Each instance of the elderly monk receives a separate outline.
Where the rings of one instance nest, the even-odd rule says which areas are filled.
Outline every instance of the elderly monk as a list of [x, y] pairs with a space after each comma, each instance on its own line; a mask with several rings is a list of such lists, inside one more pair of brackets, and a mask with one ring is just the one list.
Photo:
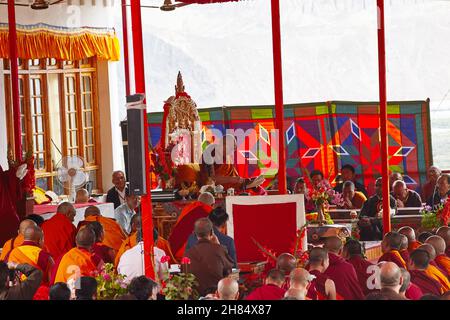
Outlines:
[[37, 226], [37, 225], [34, 221], [30, 220], [27, 219], [22, 221], [19, 226], [18, 235], [15, 237], [9, 240], [4, 244], [0, 257], [0, 261], [4, 261], [7, 260], [6, 257], [13, 249], [19, 246], [23, 243], [24, 239], [24, 233], [26, 229], [33, 226]]
[[113, 219], [102, 216], [99, 208], [95, 206], [90, 206], [85, 210], [84, 221], [79, 222], [78, 226], [78, 230], [83, 226], [88, 224], [91, 222], [98, 222], [102, 225], [104, 232], [104, 239], [102, 243], [118, 252], [123, 242], [127, 237], [119, 224]]
[[410, 253], [416, 249], [422, 244], [416, 240], [416, 233], [414, 229], [408, 226], [404, 226], [398, 230], [398, 234], [399, 233], [407, 237], [408, 241], [408, 252]]
[[73, 281], [77, 280], [81, 277], [85, 276], [89, 277], [92, 276], [103, 267], [103, 261], [96, 255], [92, 251], [92, 246], [94, 245], [96, 238], [94, 231], [88, 227], [83, 227], [78, 232], [76, 236], [76, 243], [77, 247], [72, 249], [64, 255], [60, 261], [56, 263], [56, 267], [55, 268], [56, 272], [53, 283], [63, 282], [67, 283], [69, 280]]
[[430, 258], [429, 265], [425, 270], [425, 273], [432, 278], [440, 282], [445, 291], [446, 291], [450, 290], [450, 281], [448, 280], [448, 276], [445, 271], [441, 270], [437, 265], [434, 260], [436, 256], [436, 252], [433, 246], [429, 244], [425, 244], [419, 247], [419, 249], [426, 251], [429, 255]]
[[239, 296], [239, 285], [237, 281], [229, 277], [228, 277], [219, 281], [218, 285], [217, 294], [219, 300], [224, 300], [233, 301], [238, 300]]
[[402, 242], [402, 234], [395, 232], [390, 232], [385, 235], [383, 240], [381, 244], [381, 248], [383, 255], [379, 258], [378, 262], [386, 261], [387, 262], [394, 262], [400, 268], [407, 268], [407, 262], [405, 261], [400, 253], [400, 250]]
[[345, 181], [342, 188], [342, 193], [344, 201], [343, 206], [342, 204], [341, 208], [348, 209], [361, 209], [367, 200], [366, 196], [361, 192], [357, 191], [356, 192], [355, 185], [352, 181]]
[[[291, 271], [289, 276], [290, 280], [290, 289], [286, 293], [284, 297], [291, 296], [296, 292], [296, 296], [297, 300], [310, 300], [307, 297], [308, 290], [311, 284], [313, 277], [308, 271], [302, 268], [298, 268]], [[293, 290], [297, 290], [299, 291], [291, 291]]]
[[343, 245], [342, 240], [338, 237], [330, 237], [325, 239], [324, 248], [328, 250], [329, 260], [329, 265], [324, 274], [328, 276], [334, 281], [337, 295], [346, 300], [362, 300], [364, 297], [362, 290], [358, 281], [358, 278], [354, 267], [343, 258], [340, 255]]
[[187, 241], [194, 228], [195, 222], [199, 219], [207, 217], [211, 212], [215, 203], [214, 196], [208, 192], [204, 192], [198, 198], [198, 200], [186, 206], [182, 211], [173, 228], [170, 236], [168, 240], [173, 253], [175, 254], [175, 258], [180, 262], [184, 254]]
[[422, 200], [419, 194], [413, 190], [408, 189], [405, 181], [394, 181], [392, 194], [397, 202], [397, 208], [422, 208]]
[[404, 296], [399, 293], [403, 283], [403, 279], [401, 270], [395, 263], [391, 262], [384, 262], [380, 268], [379, 277], [381, 288], [380, 293], [370, 293], [366, 300], [371, 300], [371, 295], [381, 295], [384, 299], [382, 300], [406, 300]]
[[436, 256], [434, 259], [434, 261], [439, 268], [444, 271], [448, 275], [446, 276], [450, 275], [450, 259], [445, 253], [446, 246], [445, 241], [442, 237], [438, 236], [433, 236], [429, 238], [428, 238], [426, 242], [428, 244], [432, 245], [435, 251]]
[[287, 290], [289, 289], [289, 285], [290, 281], [289, 276], [292, 271], [297, 267], [297, 260], [292, 254], [288, 253], [283, 253], [278, 256], [276, 264], [276, 268], [283, 272], [285, 276], [285, 280], [282, 289]]
[[28, 264], [43, 271], [43, 284], [48, 286], [51, 275], [51, 271], [55, 263], [49, 253], [43, 250], [44, 244], [44, 235], [40, 227], [32, 225], [24, 230], [24, 240], [21, 245], [13, 249], [7, 257], [7, 261], [19, 264]]
[[45, 245], [49, 252], [55, 260], [57, 260], [74, 247], [76, 233], [76, 229], [73, 223], [76, 213], [75, 209], [71, 203], [65, 202], [58, 206], [56, 214], [50, 219], [44, 222], [45, 223], [41, 226], [45, 236]]
[[416, 249], [410, 254], [409, 271], [411, 275], [411, 281], [418, 286], [421, 290], [423, 294], [433, 294], [439, 296], [445, 291], [441, 283], [432, 277], [429, 276], [426, 271], [429, 266], [430, 261], [430, 257], [428, 252], [422, 249]]
[[437, 230], [436, 235], [437, 235], [444, 239], [446, 246], [445, 255], [446, 253], [447, 257], [450, 257], [450, 227], [446, 226], [442, 226]]
[[253, 300], [268, 301], [281, 300], [284, 296], [286, 290], [282, 289], [285, 279], [285, 273], [277, 269], [273, 269], [268, 272], [266, 276], [264, 285], [256, 289], [247, 296], [244, 300]]
[[441, 204], [441, 203], [447, 199], [450, 194], [450, 175], [448, 174], [442, 174], [438, 179], [437, 181], [436, 190], [433, 194], [427, 201], [427, 205], [428, 205], [435, 208]]
[[442, 172], [441, 171], [440, 169], [434, 166], [431, 166], [427, 171], [427, 182], [423, 185], [422, 190], [422, 199], [426, 200], [432, 197], [435, 191], [437, 181]]
[[112, 248], [104, 244], [104, 229], [100, 222], [94, 221], [86, 225], [86, 227], [94, 231], [96, 237], [94, 245], [92, 247], [92, 252], [98, 256], [106, 263], [114, 263], [115, 255], [115, 250]]
[[366, 297], [372, 291], [373, 290], [369, 289], [368, 282], [369, 278], [372, 274], [374, 265], [366, 259], [365, 259], [362, 246], [360, 242], [356, 240], [350, 240], [345, 243], [342, 254], [342, 257], [346, 259], [355, 269], [361, 289]]
[[316, 247], [311, 250], [309, 256], [309, 273], [316, 278], [311, 281], [307, 296], [312, 300], [343, 300], [342, 297], [337, 297], [335, 283], [328, 276], [324, 274], [329, 265], [329, 259], [327, 250], [322, 248]]
[[406, 263], [407, 265], [409, 261], [409, 254], [408, 247], [409, 243], [408, 238], [404, 235], [401, 234], [401, 242], [400, 251], [399, 249], [400, 254]]
[[420, 300], [423, 295], [422, 291], [421, 290], [418, 286], [411, 282], [411, 275], [406, 269], [402, 268], [399, 270], [401, 270], [403, 281], [402, 285], [399, 292], [405, 299], [412, 300]]

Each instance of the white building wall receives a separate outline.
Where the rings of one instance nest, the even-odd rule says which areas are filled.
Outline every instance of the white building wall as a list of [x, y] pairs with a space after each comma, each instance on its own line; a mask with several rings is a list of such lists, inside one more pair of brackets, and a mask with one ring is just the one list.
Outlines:
[[[100, 145], [102, 157], [101, 161], [103, 178], [103, 190], [107, 190], [111, 185], [111, 170], [124, 169], [123, 153], [121, 144], [120, 119], [120, 114], [124, 115], [125, 93], [124, 82], [119, 80], [123, 75], [123, 60], [116, 62], [99, 61], [98, 75], [99, 89], [100, 129], [101, 145]], [[122, 45], [121, 32], [122, 26], [120, 20], [115, 18], [120, 15], [121, 5], [121, 0], [97, 0], [91, 1], [69, 0], [66, 2], [55, 5], [45, 10], [33, 10], [27, 7], [16, 6], [16, 20], [18, 24], [28, 24], [44, 23], [55, 26], [70, 27], [70, 28], [83, 26], [92, 27], [115, 28]], [[0, 68], [0, 164], [4, 169], [7, 163], [7, 143], [4, 94], [4, 75]], [[0, 10], [0, 22], [7, 23], [7, 6], [1, 5]], [[30, 1], [23, 0], [15, 2], [28, 3]]]

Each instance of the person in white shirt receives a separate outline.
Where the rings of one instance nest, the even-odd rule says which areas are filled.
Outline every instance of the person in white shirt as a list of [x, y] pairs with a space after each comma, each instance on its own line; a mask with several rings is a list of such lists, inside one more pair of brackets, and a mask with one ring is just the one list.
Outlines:
[[136, 214], [135, 210], [139, 204], [139, 197], [132, 195], [125, 196], [126, 202], [115, 209], [114, 214], [116, 220], [122, 228], [128, 235], [131, 231], [131, 221], [132, 217]]
[[[138, 244], [134, 247], [128, 250], [121, 256], [117, 269], [118, 273], [126, 276], [125, 282], [129, 284], [133, 278], [145, 275], [144, 254], [144, 243], [139, 233], [138, 234]], [[155, 241], [154, 252], [154, 260], [155, 274], [157, 277], [157, 282], [159, 283], [167, 278], [169, 273], [169, 267], [167, 262], [162, 263], [161, 260], [166, 254], [164, 251], [156, 247], [156, 243]]]

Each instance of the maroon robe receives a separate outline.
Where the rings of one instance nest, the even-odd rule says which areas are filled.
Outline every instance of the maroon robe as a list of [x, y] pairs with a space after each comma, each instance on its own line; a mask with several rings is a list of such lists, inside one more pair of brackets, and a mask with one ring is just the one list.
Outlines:
[[248, 295], [245, 299], [246, 300], [252, 300], [271, 301], [280, 300], [284, 297], [286, 290], [283, 289], [275, 285], [269, 284], [268, 285], [264, 285], [256, 289]]
[[386, 253], [385, 253], [379, 258], [378, 263], [385, 261], [386, 262], [392, 262], [396, 264], [400, 268], [405, 268], [406, 270], [407, 266], [406, 261], [404, 260], [399, 251], [395, 250], [393, 250]]
[[421, 290], [423, 294], [432, 294], [437, 296], [441, 296], [441, 291], [442, 285], [436, 280], [426, 275], [424, 271], [416, 270], [412, 270], [411, 272], [410, 270], [411, 278], [411, 282], [418, 286]]
[[113, 262], [111, 255], [110, 257], [111, 248], [101, 243], [95, 243], [92, 247], [92, 252], [94, 253], [104, 261], [104, 263], [110, 263], [114, 264], [114, 260]]
[[407, 265], [408, 265], [410, 257], [409, 252], [406, 248], [405, 250], [401, 250], [400, 253], [401, 256]]
[[409, 288], [406, 290], [405, 295], [407, 299], [412, 300], [420, 300], [420, 299], [423, 295], [422, 291], [418, 286], [411, 282]]
[[347, 261], [351, 264], [352, 264], [356, 272], [360, 286], [365, 296], [366, 296], [373, 291], [368, 288], [367, 282], [372, 273], [369, 273], [370, 269], [368, 268], [373, 266], [373, 264], [372, 263], [360, 256], [353, 256]]
[[0, 238], [0, 247], [2, 247], [7, 240], [17, 236], [17, 231], [19, 227], [20, 220], [18, 215], [16, 206], [17, 202], [20, 197], [19, 180], [11, 170], [5, 171], [4, 172], [0, 165]]
[[[326, 293], [326, 281], [331, 278], [317, 270], [312, 270], [308, 272], [310, 273], [310, 274], [316, 277], [311, 283], [309, 288], [308, 290], [307, 297], [312, 300], [328, 300], [328, 297]], [[337, 298], [337, 300], [342, 300], [342, 296], [341, 299]]]
[[330, 279], [334, 281], [337, 295], [342, 297], [345, 300], [363, 300], [365, 297], [361, 289], [355, 269], [351, 264], [341, 257], [333, 253], [329, 253], [329, 258], [330, 264], [325, 273]]
[[447, 247], [445, 252], [446, 256], [450, 258], [450, 246]]

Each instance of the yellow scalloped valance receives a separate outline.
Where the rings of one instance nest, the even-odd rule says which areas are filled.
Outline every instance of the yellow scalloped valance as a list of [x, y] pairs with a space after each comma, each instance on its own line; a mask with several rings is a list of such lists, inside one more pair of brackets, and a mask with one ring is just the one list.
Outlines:
[[[30, 59], [53, 58], [60, 60], [68, 60], [73, 61], [93, 57], [104, 60], [118, 61], [120, 57], [120, 48], [119, 41], [113, 29], [83, 28], [71, 28], [57, 27], [44, 24], [38, 24], [36, 25], [17, 25], [17, 37], [18, 57], [22, 59]], [[0, 58], [9, 58], [8, 24], [0, 24]]]

